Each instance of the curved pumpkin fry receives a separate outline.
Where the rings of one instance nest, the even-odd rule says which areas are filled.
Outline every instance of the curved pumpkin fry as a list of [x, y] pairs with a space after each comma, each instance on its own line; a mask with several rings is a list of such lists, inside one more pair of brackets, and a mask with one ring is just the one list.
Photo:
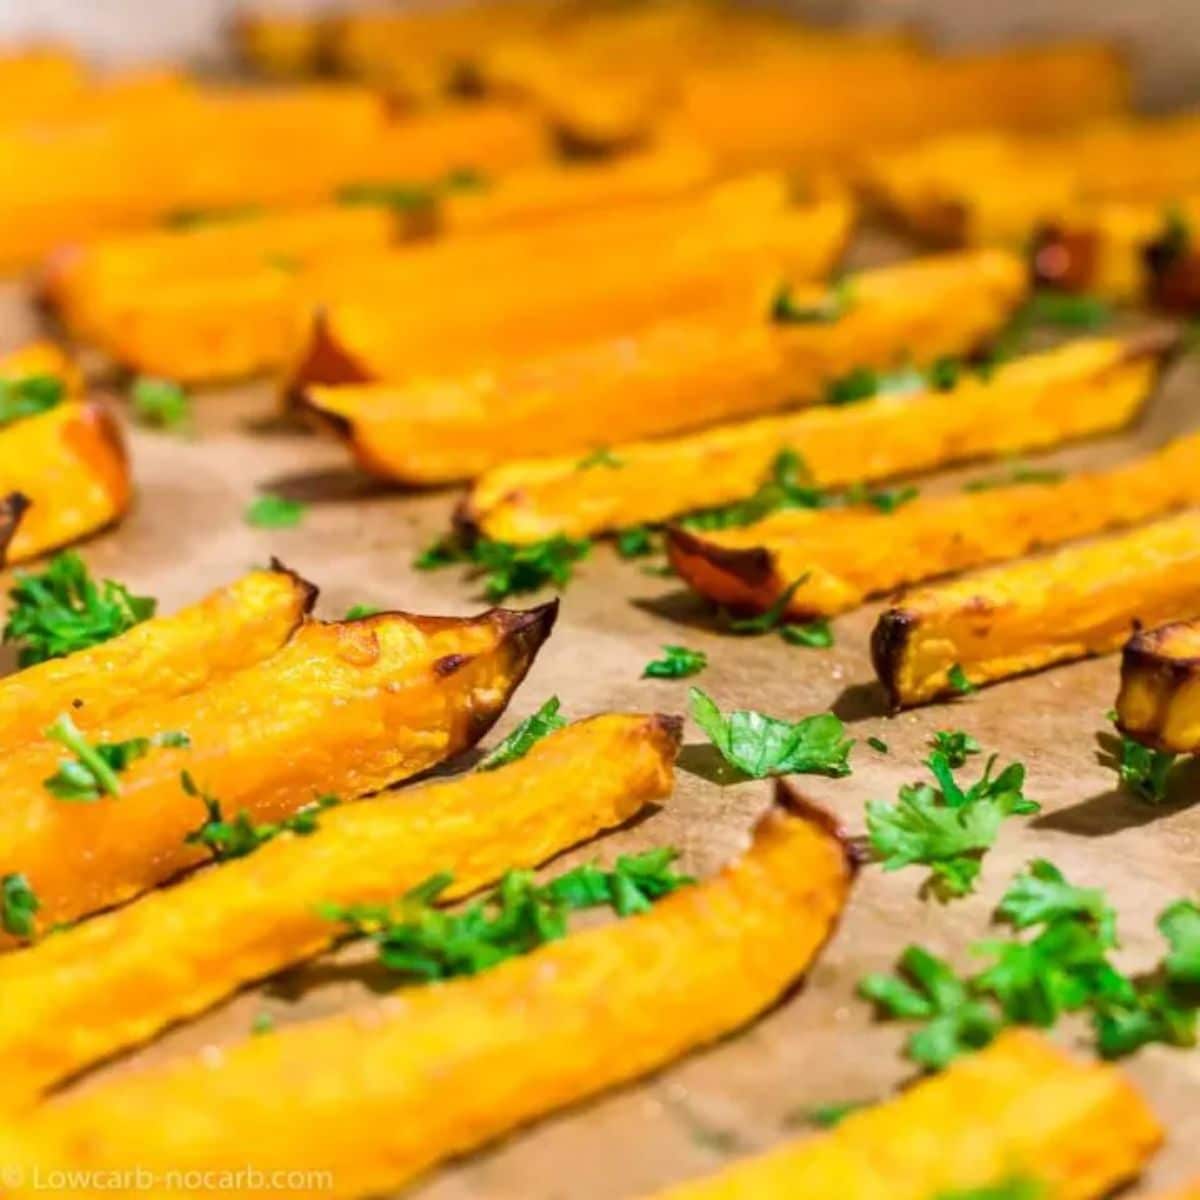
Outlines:
[[277, 563], [270, 570], [254, 571], [172, 615], [150, 618], [115, 638], [64, 657], [39, 663], [0, 679], [0, 751], [10, 752], [26, 743], [41, 739], [47, 726], [62, 712], [71, 712], [73, 722], [84, 731], [97, 728], [136, 709], [147, 708], [202, 689], [220, 679], [269, 657], [287, 641], [314, 604], [317, 588]]
[[59, 800], [43, 784], [64, 757], [62, 747], [46, 742], [28, 744], [0, 764], [0, 785], [6, 800], [0, 812], [0, 873], [19, 872], [29, 879], [48, 922], [68, 920], [120, 903], [205, 860], [207, 851], [183, 841], [204, 815], [180, 787], [180, 772], [186, 770], [233, 813], [243, 809], [256, 821], [278, 821], [324, 792], [354, 799], [410, 777], [473, 745], [500, 715], [553, 625], [556, 605], [520, 612], [496, 609], [471, 619], [385, 613], [351, 622], [303, 624], [286, 645], [270, 657], [194, 693], [125, 714], [89, 730], [89, 741], [112, 743], [163, 732], [185, 732], [189, 747], [153, 749], [120, 775], [121, 792], [88, 804]]
[[318, 900], [342, 904], [389, 902], [443, 869], [455, 875], [446, 900], [466, 895], [512, 868], [531, 867], [630, 818], [648, 803], [670, 794], [679, 735], [678, 719], [636, 714], [606, 714], [550, 734], [514, 764], [323, 813], [315, 835], [280, 838], [251, 855], [196, 874], [176, 885], [0, 960], [0, 989], [7, 999], [0, 1016], [0, 1045], [6, 1062], [5, 1103], [27, 1100], [48, 1085], [209, 1006], [243, 985], [327, 949], [340, 935], [340, 927], [316, 914]]
[[313, 273], [305, 285], [318, 309], [307, 336], [298, 347], [287, 390], [295, 397], [312, 384], [379, 381], [399, 384], [430, 375], [471, 371], [632, 331], [664, 317], [727, 309], [751, 316], [764, 311], [783, 279], [816, 279], [832, 268], [848, 233], [850, 208], [843, 196], [795, 205], [785, 176], [769, 172], [721, 182], [698, 193], [651, 205], [627, 205], [534, 227], [503, 230], [475, 238], [452, 238], [365, 264], [336, 265]]
[[1176, 341], [1156, 338], [1142, 340], [1084, 339], [998, 367], [988, 380], [965, 375], [952, 390], [881, 396], [849, 406], [823, 406], [674, 439], [612, 445], [611, 454], [619, 465], [605, 470], [578, 470], [579, 458], [532, 460], [491, 471], [477, 482], [464, 505], [462, 519], [492, 538], [516, 542], [535, 541], [560, 532], [578, 536], [640, 523], [658, 522], [681, 513], [746, 499], [767, 479], [780, 452], [799, 453], [815, 486], [831, 488], [931, 470], [952, 463], [1053, 447], [1072, 440], [1122, 428], [1142, 409]]
[[218, 1168], [228, 1163], [269, 1171], [282, 1164], [330, 1172], [331, 1195], [354, 1196], [393, 1190], [442, 1159], [467, 1151], [525, 1123], [660, 1067], [748, 1022], [777, 1000], [803, 973], [830, 934], [848, 896], [854, 868], [828, 815], [793, 798], [762, 820], [747, 854], [712, 879], [666, 896], [649, 912], [564, 938], [474, 977], [406, 990], [371, 1008], [295, 1026], [227, 1048], [218, 1064], [197, 1058], [118, 1081], [74, 1099], [50, 1100], [16, 1125], [26, 1155], [42, 1167], [100, 1169], [127, 1163], [156, 1171]]
[[1140, 1093], [1128, 1079], [1112, 1066], [1075, 1062], [1036, 1033], [1015, 1031], [1003, 1033], [990, 1047], [957, 1061], [939, 1075], [918, 1082], [897, 1098], [847, 1116], [830, 1133], [787, 1144], [707, 1178], [666, 1189], [655, 1200], [919, 1200], [998, 1187], [1016, 1176], [1041, 1184], [1054, 1200], [1098, 1200], [1139, 1174], [1163, 1139], [1163, 1129]]
[[1152, 626], [1169, 620], [1200, 615], [1200, 512], [1190, 511], [1135, 530], [909, 591], [881, 615], [872, 635], [872, 655], [877, 675], [897, 710], [961, 691], [952, 678], [957, 667], [969, 685], [978, 685], [1117, 649], [1137, 623]]
[[1154, 748], [1177, 753], [1196, 753], [1200, 748], [1200, 621], [1179, 621], [1149, 630], [1135, 632], [1123, 648], [1120, 687], [1116, 706], [1118, 725], [1122, 732]]
[[869, 506], [823, 510], [786, 510], [745, 528], [701, 534], [672, 528], [667, 541], [671, 564], [689, 586], [719, 603], [756, 612], [767, 611], [788, 592], [783, 614], [796, 618], [834, 615], [863, 603], [868, 597], [911, 583], [1017, 557], [1038, 549], [1142, 522], [1200, 502], [1200, 435], [1193, 433], [1156, 452], [1111, 469], [1038, 482], [1017, 483], [976, 492], [916, 499], [887, 515]]
[[21, 562], [86, 537], [117, 521], [127, 510], [133, 493], [129, 465], [120, 429], [109, 410], [96, 401], [67, 401], [45, 412], [21, 420], [0, 432], [0, 494], [6, 494], [18, 510], [15, 530], [9, 534], [3, 556], [3, 565]]

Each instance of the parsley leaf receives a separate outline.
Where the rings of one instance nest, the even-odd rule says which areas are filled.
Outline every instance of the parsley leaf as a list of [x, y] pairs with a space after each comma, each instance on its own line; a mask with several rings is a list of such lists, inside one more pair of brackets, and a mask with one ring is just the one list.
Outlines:
[[831, 287], [819, 301], [813, 304], [799, 304], [793, 297], [789, 288], [785, 286], [777, 294], [771, 306], [771, 319], [776, 323], [792, 324], [831, 323], [841, 319], [853, 306], [853, 289], [849, 280], [843, 280]]
[[935, 732], [930, 740], [933, 750], [944, 755], [950, 767], [956, 770], [966, 764], [969, 756], [980, 753], [981, 747], [977, 740], [962, 730], [940, 730]]
[[1177, 757], [1174, 753], [1148, 747], [1123, 734], [1120, 739], [1118, 769], [1121, 782], [1142, 801], [1151, 804], [1161, 804], [1166, 797], [1170, 771]]
[[191, 742], [183, 732], [166, 732], [150, 737], [140, 737], [117, 743], [89, 743], [67, 713], [62, 713], [45, 732], [46, 737], [62, 745], [76, 756], [72, 759], [60, 760], [58, 770], [44, 781], [44, 785], [57, 799], [87, 803], [97, 802], [104, 794], [118, 796], [121, 791], [118, 775], [127, 769], [132, 762], [146, 755], [152, 747], [186, 748]]
[[903, 505], [919, 497], [919, 489], [911, 485], [890, 489], [870, 489], [861, 484], [854, 484], [843, 492], [843, 502], [849, 505], [864, 504], [873, 506], [884, 514], [891, 514]]
[[19, 665], [25, 667], [96, 645], [122, 633], [155, 614], [156, 600], [132, 595], [125, 586], [108, 579], [98, 584], [91, 578], [82, 559], [73, 551], [57, 554], [42, 573], [17, 571], [15, 583], [9, 593], [11, 605], [2, 640], [20, 642]]
[[894, 1018], [924, 1021], [924, 1025], [909, 1037], [905, 1048], [909, 1058], [929, 1070], [940, 1070], [966, 1051], [977, 1050], [989, 1044], [1000, 1030], [1004, 1022], [991, 1004], [972, 995], [968, 984], [960, 980], [948, 963], [918, 946], [910, 945], [901, 956], [898, 975], [871, 974], [861, 980], [858, 989], [860, 995], [873, 1003], [880, 1014]]
[[451, 539], [440, 539], [418, 555], [413, 564], [417, 569], [430, 570], [457, 563], [470, 563], [474, 568], [472, 574], [483, 578], [485, 597], [495, 603], [510, 595], [532, 591], [551, 583], [561, 589], [570, 581], [574, 564], [587, 556], [593, 544], [587, 539], [573, 539], [560, 534], [542, 541], [520, 545], [480, 538], [468, 546]]
[[62, 402], [66, 393], [64, 381], [59, 377], [51, 375], [29, 375], [17, 378], [0, 378], [0, 428], [17, 421], [52, 409]]
[[660, 547], [660, 543], [654, 531], [646, 525], [636, 525], [618, 531], [615, 540], [616, 549], [620, 557], [627, 559], [647, 556], [656, 553]]
[[949, 670], [947, 677], [948, 682], [955, 692], [961, 695], [967, 695], [975, 692], [977, 688], [968, 678], [963, 667], [958, 663], [954, 663]]
[[1041, 484], [1060, 482], [1066, 475], [1062, 470], [1050, 468], [1038, 468], [1020, 465], [1011, 468], [1007, 474], [1000, 474], [982, 477], [963, 484], [963, 490], [969, 492], [979, 492], [1014, 485]]
[[308, 506], [303, 502], [270, 493], [263, 493], [252, 501], [247, 507], [244, 513], [244, 518], [247, 524], [260, 528], [290, 528], [299, 525], [304, 517]]
[[854, 742], [846, 737], [844, 724], [832, 713], [817, 714], [794, 722], [777, 719], [752, 710], [735, 710], [725, 716], [701, 689], [692, 686], [689, 693], [691, 715], [728, 762], [753, 778], [792, 773], [818, 774], [838, 778], [851, 773], [848, 757]]
[[619, 469], [625, 465], [623, 460], [613, 454], [608, 447], [600, 447], [579, 460], [576, 469], [582, 471], [602, 467], [613, 469]]
[[35, 935], [35, 917], [42, 906], [25, 875], [11, 872], [0, 878], [0, 927], [11, 936], [30, 940]]
[[835, 1128], [848, 1116], [868, 1106], [868, 1101], [847, 1101], [829, 1103], [812, 1107], [802, 1114], [805, 1122], [815, 1127], [825, 1129]]
[[981, 778], [964, 791], [954, 778], [947, 754], [935, 749], [926, 762], [939, 787], [923, 782], [900, 787], [897, 802], [869, 801], [867, 807], [868, 840], [873, 851], [887, 872], [916, 864], [929, 866], [932, 873], [928, 886], [941, 899], [957, 898], [972, 892], [981, 868], [982, 855], [994, 844], [1004, 820], [1014, 815], [1027, 815], [1039, 811], [1039, 805], [1023, 796], [1024, 767], [1014, 762], [993, 778], [994, 756], [987, 763]]
[[641, 677], [666, 678], [684, 678], [697, 674], [707, 666], [708, 660], [705, 652], [677, 645], [663, 645], [663, 658], [647, 662]]
[[435, 906], [454, 877], [446, 872], [431, 877], [393, 905], [319, 905], [318, 912], [327, 919], [344, 923], [352, 933], [370, 937], [376, 944], [380, 961], [393, 971], [419, 982], [477, 973], [565, 936], [570, 911], [608, 905], [621, 917], [648, 910], [653, 901], [694, 881], [672, 870], [678, 851], [663, 847], [637, 855], [621, 856], [612, 872], [588, 863], [539, 886], [530, 871], [509, 870], [490, 894], [460, 912], [448, 913]]
[[192, 420], [190, 397], [182, 386], [170, 380], [145, 377], [138, 377], [133, 384], [130, 394], [133, 413], [140, 424], [165, 430], [184, 430], [190, 428]]
[[779, 626], [794, 594], [808, 578], [807, 572], [788, 585], [770, 607], [760, 614], [747, 618], [734, 618], [724, 609], [720, 610], [725, 627], [732, 632], [742, 634], [756, 634], [770, 631]]
[[203, 846], [209, 849], [215, 861], [221, 862], [247, 856], [282, 833], [289, 832], [306, 837], [317, 831], [319, 813], [340, 803], [338, 797], [328, 794], [319, 796], [279, 822], [256, 824], [244, 808], [232, 821], [224, 817], [220, 801], [214, 796], [198, 788], [189, 772], [182, 771], [181, 786], [187, 795], [200, 799], [205, 808], [206, 820], [183, 838], [186, 844]]
[[834, 644], [833, 634], [828, 619], [821, 618], [802, 624], [786, 624], [781, 626], [779, 630], [781, 638], [789, 644], [813, 648], [828, 648]]
[[1030, 319], [1035, 322], [1080, 330], [1096, 330], [1110, 323], [1113, 318], [1113, 311], [1110, 305], [1098, 296], [1075, 294], [1047, 289], [1036, 291], [1027, 306]]
[[1188, 900], [1179, 900], [1167, 908], [1158, 918], [1158, 927], [1171, 947], [1163, 965], [1167, 976], [1172, 982], [1190, 985], [1200, 985], [1200, 906]]
[[558, 696], [552, 696], [533, 714], [522, 722], [487, 755], [478, 765], [479, 770], [491, 770], [520, 759], [540, 740], [568, 724], [567, 720], [559, 714], [560, 702]]
[[804, 460], [794, 450], [784, 449], [777, 454], [765, 479], [756, 492], [745, 500], [685, 515], [680, 522], [684, 527], [702, 531], [723, 529], [748, 525], [779, 509], [792, 508], [820, 508], [829, 506], [833, 501], [827, 493], [814, 485]]
[[347, 609], [343, 619], [345, 621], [350, 621], [362, 619], [376, 614], [382, 611], [377, 607], [369, 604], [359, 603], [351, 606]]
[[255, 1015], [251, 1023], [250, 1032], [252, 1036], [261, 1036], [274, 1031], [275, 1027], [275, 1019], [271, 1013], [266, 1011], [261, 1011]]
[[875, 736], [871, 736], [866, 739], [866, 744], [873, 749], [882, 754], [888, 754], [890, 751], [887, 743], [882, 739]]

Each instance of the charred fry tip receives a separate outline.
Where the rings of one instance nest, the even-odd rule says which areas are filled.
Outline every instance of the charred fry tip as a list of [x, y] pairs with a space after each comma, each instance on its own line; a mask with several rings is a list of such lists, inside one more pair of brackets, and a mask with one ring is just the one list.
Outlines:
[[524, 610], [497, 608], [490, 609], [485, 615], [498, 623], [506, 637], [515, 639], [523, 649], [528, 648], [531, 654], [548, 638], [556, 622], [560, 605], [560, 601], [556, 598], [543, 604]]
[[[96, 431], [101, 441], [110, 452], [122, 470], [127, 473], [129, 466], [129, 457], [121, 427], [110, 407], [99, 399], [91, 398], [81, 402], [80, 420], [92, 426]], [[128, 501], [129, 488], [127, 486], [125, 500]]]
[[309, 385], [332, 385], [365, 382], [371, 377], [362, 366], [338, 341], [332, 332], [327, 309], [319, 307], [313, 310], [310, 327], [303, 354], [285, 383], [283, 396], [286, 407], [312, 411], [311, 406], [305, 406], [305, 391]]
[[469, 544], [480, 536], [479, 515], [473, 505], [469, 491], [454, 507], [451, 519], [451, 526], [453, 534]]
[[778, 778], [775, 782], [772, 808], [764, 819], [769, 819], [772, 812], [781, 811], [804, 820], [822, 830], [837, 843], [844, 857], [849, 874], [853, 877], [868, 860], [863, 848], [847, 831], [834, 814], [802, 793], [793, 782], [786, 778]]
[[307, 616], [312, 612], [320, 592], [319, 587], [282, 562], [278, 557], [272, 555], [267, 568], [271, 571], [288, 577], [299, 589], [302, 597], [301, 608], [302, 615]]
[[674, 758], [682, 744], [684, 725], [682, 716], [671, 714], [656, 713], [651, 715], [649, 720], [651, 725], [656, 732], [669, 746], [672, 758]]
[[886, 692], [891, 710], [898, 711], [902, 706], [897, 686], [897, 677], [904, 650], [916, 620], [913, 614], [901, 608], [889, 608], [881, 614], [872, 632], [870, 643], [871, 661], [877, 677]]
[[761, 586], [769, 581], [773, 573], [771, 554], [762, 547], [726, 547], [697, 536], [679, 526], [670, 526], [666, 532], [668, 556], [674, 561], [677, 554], [682, 559], [689, 557], [702, 558], [725, 573], [752, 587]]
[[21, 492], [12, 492], [0, 499], [0, 566], [6, 565], [8, 548], [19, 527], [23, 515], [32, 506], [32, 501]]

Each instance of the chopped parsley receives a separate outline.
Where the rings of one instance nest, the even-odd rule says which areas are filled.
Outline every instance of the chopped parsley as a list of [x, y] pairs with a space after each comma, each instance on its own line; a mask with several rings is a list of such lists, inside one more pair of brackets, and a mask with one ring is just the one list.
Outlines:
[[642, 678], [683, 678], [695, 675], [707, 666], [708, 660], [705, 652], [677, 645], [663, 645], [663, 657], [648, 662], [642, 673]]
[[254, 499], [247, 507], [244, 513], [245, 522], [253, 527], [274, 529], [281, 528], [291, 528], [299, 525], [304, 517], [308, 507], [304, 502], [270, 493], [263, 493]]
[[620, 917], [645, 912], [657, 899], [694, 881], [672, 869], [678, 854], [673, 848], [660, 848], [640, 854], [619, 857], [612, 871], [587, 863], [540, 885], [529, 870], [509, 870], [490, 894], [459, 912], [449, 913], [436, 906], [454, 878], [448, 872], [432, 876], [393, 905], [319, 905], [318, 911], [325, 919], [342, 923], [351, 934], [368, 937], [375, 943], [380, 961], [388, 968], [413, 981], [429, 981], [476, 974], [566, 935], [570, 911], [609, 905]]
[[613, 454], [608, 447], [600, 447], [579, 460], [576, 469], [581, 471], [601, 467], [612, 469], [619, 469], [625, 465], [624, 461]]
[[250, 1031], [253, 1036], [261, 1036], [274, 1031], [276, 1023], [272, 1014], [266, 1011], [260, 1011], [253, 1019], [250, 1027]]
[[1035, 293], [1026, 306], [1029, 320], [1038, 323], [1078, 330], [1097, 330], [1109, 324], [1113, 318], [1113, 308], [1098, 296], [1063, 292], [1050, 289], [1041, 289]]
[[801, 1114], [804, 1122], [816, 1128], [831, 1129], [837, 1126], [848, 1116], [868, 1106], [867, 1101], [847, 1101], [818, 1105], [806, 1110]]
[[927, 1069], [939, 1070], [965, 1050], [977, 1049], [1008, 1024], [1051, 1028], [1065, 1014], [1086, 1010], [1091, 1018], [1097, 1049], [1106, 1058], [1123, 1056], [1152, 1041], [1187, 1047], [1195, 1043], [1200, 990], [1195, 970], [1200, 961], [1200, 908], [1188, 900], [1177, 901], [1160, 915], [1158, 924], [1169, 948], [1160, 966], [1147, 976], [1127, 977], [1110, 958], [1117, 945], [1116, 917], [1102, 891], [1072, 885], [1052, 863], [1038, 859], [1013, 880], [996, 910], [996, 919], [1024, 936], [988, 939], [972, 945], [972, 953], [991, 959], [979, 973], [961, 980], [946, 963], [918, 947], [910, 947], [900, 959], [900, 977], [873, 975], [862, 980], [859, 991], [886, 1016], [924, 1022], [907, 1043], [907, 1055]]
[[950, 668], [947, 675], [947, 680], [952, 689], [960, 695], [967, 695], [975, 692], [977, 688], [968, 678], [963, 667], [960, 663], [955, 663]]
[[66, 394], [65, 384], [61, 378], [51, 375], [29, 375], [17, 378], [0, 378], [0, 428], [22, 419], [51, 410], [62, 402]]
[[786, 624], [781, 626], [779, 630], [782, 639], [789, 644], [813, 648], [828, 648], [834, 644], [832, 629], [827, 619], [822, 618], [801, 624]]
[[492, 770], [522, 758], [538, 741], [569, 724], [560, 713], [560, 699], [553, 695], [533, 714], [524, 720], [479, 763], [478, 770]]
[[191, 427], [192, 419], [191, 401], [183, 386], [169, 380], [145, 377], [138, 377], [132, 385], [130, 396], [134, 416], [140, 424], [154, 428], [171, 431], [185, 430]]
[[645, 525], [636, 525], [618, 531], [615, 537], [615, 546], [620, 557], [627, 559], [644, 557], [657, 553], [661, 548], [661, 542], [654, 530]]
[[888, 489], [870, 489], [859, 483], [846, 489], [843, 495], [843, 502], [849, 505], [864, 504], [874, 507], [884, 514], [891, 514], [903, 505], [919, 497], [919, 489], [912, 485]]
[[373, 205], [390, 207], [402, 213], [420, 213], [432, 209], [441, 194], [450, 191], [480, 190], [486, 186], [486, 178], [472, 168], [456, 168], [445, 175], [441, 180], [426, 184], [395, 182], [362, 182], [345, 185], [336, 194], [336, 202], [347, 205]]
[[983, 491], [1015, 485], [1048, 484], [1060, 482], [1066, 475], [1062, 470], [1050, 468], [1036, 468], [1017, 464], [1006, 474], [991, 475], [970, 481], [963, 485], [963, 490], [969, 492]]
[[1019, 763], [1010, 764], [994, 777], [995, 755], [988, 760], [981, 778], [964, 790], [956, 781], [948, 754], [936, 748], [926, 761], [935, 783], [921, 782], [901, 786], [896, 802], [873, 800], [867, 804], [868, 841], [873, 852], [888, 872], [919, 863], [932, 869], [927, 886], [940, 899], [958, 898], [972, 892], [979, 874], [983, 854], [994, 844], [1002, 824], [1010, 816], [1035, 814], [1041, 807], [1024, 796], [1025, 768]]
[[17, 873], [9, 873], [0, 878], [0, 927], [11, 936], [27, 940], [32, 939], [36, 931], [36, 915], [42, 906], [25, 875]]
[[888, 754], [890, 751], [887, 742], [880, 738], [875, 736], [871, 736], [866, 739], [866, 743], [869, 747], [882, 754]]
[[489, 601], [497, 602], [511, 595], [534, 591], [551, 584], [560, 589], [569, 584], [575, 563], [587, 557], [592, 547], [591, 540], [557, 535], [542, 541], [525, 544], [515, 544], [480, 538], [468, 544], [453, 538], [441, 538], [419, 554], [413, 564], [418, 570], [432, 570], [460, 563], [470, 564], [472, 577], [482, 578], [485, 596]]
[[726, 760], [745, 774], [754, 778], [793, 773], [819, 774], [837, 778], [851, 774], [848, 757], [854, 742], [846, 737], [844, 723], [832, 713], [816, 714], [794, 722], [774, 718], [752, 710], [736, 710], [723, 715], [707, 694], [693, 685], [689, 693], [691, 715]]
[[930, 742], [932, 749], [944, 755], [950, 767], [956, 769], [965, 765], [969, 756], [981, 753], [981, 747], [977, 740], [963, 730], [939, 730], [932, 735]]
[[723, 623], [730, 632], [741, 634], [758, 634], [772, 631], [779, 627], [795, 592], [806, 582], [809, 576], [806, 572], [790, 583], [764, 612], [753, 617], [735, 618], [724, 609], [720, 610]]
[[226, 820], [219, 800], [196, 785], [190, 773], [185, 771], [181, 773], [181, 785], [186, 795], [202, 800], [207, 818], [198, 828], [188, 833], [184, 839], [186, 844], [206, 847], [218, 862], [245, 857], [284, 832], [307, 837], [319, 829], [319, 813], [340, 803], [338, 797], [330, 794], [319, 796], [279, 822], [256, 824], [244, 808], [233, 820]]
[[166, 732], [149, 737], [140, 737], [117, 743], [89, 743], [67, 713], [63, 713], [45, 731], [45, 736], [70, 750], [75, 758], [60, 760], [57, 772], [43, 781], [45, 788], [58, 799], [93, 804], [104, 795], [119, 796], [121, 791], [119, 777], [133, 762], [147, 754], [152, 747], [187, 748], [191, 740], [183, 732]]
[[69, 654], [109, 640], [154, 615], [156, 600], [131, 594], [125, 586], [108, 579], [99, 584], [91, 578], [81, 557], [71, 550], [57, 554], [42, 573], [19, 571], [9, 595], [11, 604], [2, 640], [20, 643], [18, 662], [23, 667]]
[[1171, 769], [1178, 756], [1174, 753], [1145, 746], [1127, 735], [1121, 735], [1118, 756], [1118, 770], [1121, 783], [1140, 800], [1150, 804], [1161, 804], [1166, 797]]
[[348, 621], [353, 621], [375, 615], [381, 611], [377, 606], [363, 603], [359, 603], [351, 606], [346, 610], [343, 620]]
[[808, 304], [797, 303], [787, 285], [780, 289], [772, 304], [770, 316], [774, 322], [785, 324], [827, 324], [840, 320], [853, 307], [853, 289], [850, 280], [843, 280], [833, 286], [816, 303]]

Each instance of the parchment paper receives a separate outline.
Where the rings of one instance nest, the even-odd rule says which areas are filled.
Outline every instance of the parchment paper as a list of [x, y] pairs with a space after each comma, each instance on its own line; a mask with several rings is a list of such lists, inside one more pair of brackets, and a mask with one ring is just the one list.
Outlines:
[[[777, 637], [739, 638], [719, 634], [677, 580], [650, 577], [603, 546], [596, 549], [565, 594], [559, 625], [491, 742], [555, 692], [573, 718], [610, 709], [685, 712], [688, 681], [640, 680], [641, 669], [666, 641], [705, 649], [711, 665], [697, 680], [724, 708], [751, 706], [788, 719], [834, 707], [860, 739], [847, 780], [803, 779], [806, 790], [861, 833], [865, 803], [918, 776], [931, 730], [964, 727], [990, 751], [1029, 764], [1028, 792], [1045, 806], [1041, 819], [1010, 821], [986, 861], [979, 894], [947, 906], [919, 899], [920, 867], [886, 875], [875, 866], [863, 871], [841, 928], [798, 993], [746, 1030], [637, 1084], [547, 1120], [430, 1177], [407, 1194], [422, 1200], [609, 1200], [631, 1198], [806, 1132], [798, 1114], [819, 1103], [884, 1097], [912, 1075], [900, 1049], [906, 1026], [876, 1023], [853, 989], [864, 973], [888, 969], [914, 939], [970, 968], [967, 944], [988, 934], [990, 913], [1011, 875], [1033, 856], [1048, 856], [1078, 883], [1106, 888], [1119, 909], [1124, 961], [1140, 970], [1162, 954], [1153, 918], [1172, 898], [1199, 894], [1200, 771], [1186, 772], [1168, 807], [1146, 808], [1118, 791], [1097, 744], [1117, 687], [1117, 658], [1105, 657], [989, 688], [964, 700], [886, 719], [865, 650], [878, 605], [835, 621], [836, 646], [827, 652], [786, 646]], [[420, 611], [464, 613], [485, 607], [455, 569], [429, 575], [410, 568], [415, 551], [446, 526], [456, 494], [402, 495], [362, 479], [336, 442], [278, 428], [269, 384], [206, 391], [197, 397], [195, 438], [131, 430], [139, 500], [127, 522], [83, 547], [92, 569], [158, 597], [167, 612], [275, 554], [321, 586], [320, 615], [338, 616], [356, 602]], [[769, 802], [769, 782], [721, 783], [714, 750], [689, 725], [676, 794], [657, 814], [562, 860], [560, 864], [668, 843], [682, 848], [686, 869], [704, 876], [745, 846], [750, 827]], [[80, 1081], [78, 1087], [200, 1047], [247, 1036], [255, 1015], [268, 1011], [279, 1025], [372, 1000], [373, 972], [355, 969], [355, 953], [342, 952], [249, 992]], [[1174, 1184], [1200, 1169], [1200, 1053], [1151, 1046], [1126, 1063], [1171, 1132], [1143, 1186]], [[1189, 426], [1200, 397], [1200, 360], [1175, 367], [1139, 429], [1047, 459], [1074, 466], [1110, 461]], [[298, 530], [257, 530], [244, 525], [241, 513], [260, 487], [312, 501]], [[37, 326], [17, 287], [4, 296], [4, 340], [17, 343]], [[1057, 1036], [1085, 1053], [1086, 1029], [1066, 1024]], [[888, 757], [865, 746], [869, 734], [889, 742]], [[988, 469], [942, 476], [939, 487]]]

